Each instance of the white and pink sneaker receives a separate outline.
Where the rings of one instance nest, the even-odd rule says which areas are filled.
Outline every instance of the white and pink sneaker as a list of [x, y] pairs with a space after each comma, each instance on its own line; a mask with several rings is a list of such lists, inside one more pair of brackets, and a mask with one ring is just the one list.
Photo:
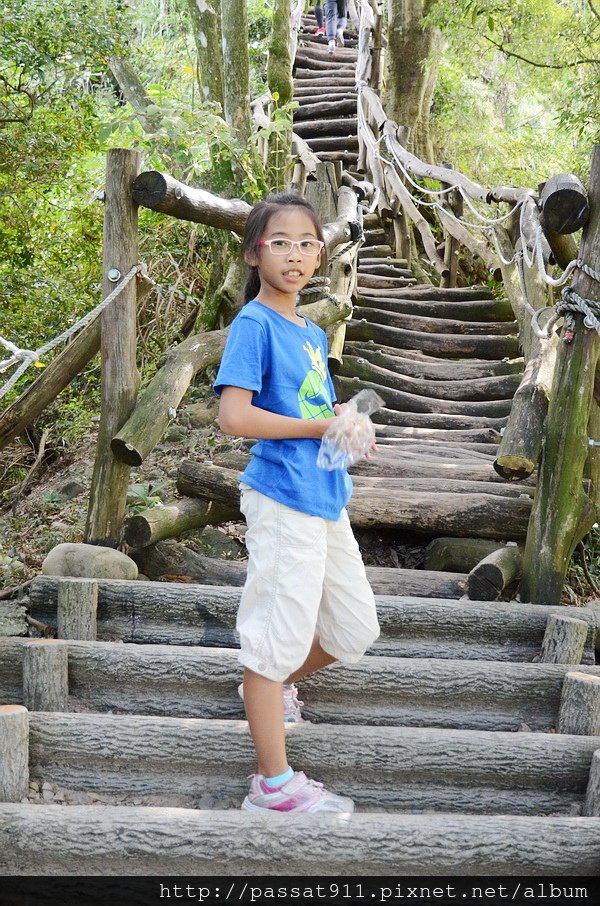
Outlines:
[[269, 810], [282, 813], [323, 812], [349, 814], [354, 811], [354, 800], [327, 791], [322, 783], [310, 779], [302, 772], [295, 772], [291, 779], [279, 787], [273, 789], [266, 784], [263, 775], [256, 774], [252, 777], [249, 792], [241, 805], [242, 810], [255, 811]]

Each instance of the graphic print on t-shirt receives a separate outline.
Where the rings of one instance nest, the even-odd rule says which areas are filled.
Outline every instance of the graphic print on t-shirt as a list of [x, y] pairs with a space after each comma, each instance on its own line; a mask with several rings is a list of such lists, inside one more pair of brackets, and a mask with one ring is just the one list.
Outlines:
[[301, 417], [305, 419], [314, 419], [329, 418], [332, 413], [331, 399], [325, 381], [327, 372], [320, 347], [313, 347], [308, 340], [302, 348], [307, 352], [311, 362], [311, 368], [305, 376], [298, 393], [298, 400]]

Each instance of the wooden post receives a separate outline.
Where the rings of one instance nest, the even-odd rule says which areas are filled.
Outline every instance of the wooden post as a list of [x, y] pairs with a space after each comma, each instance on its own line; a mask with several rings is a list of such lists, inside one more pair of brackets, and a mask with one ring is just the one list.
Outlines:
[[5, 705], [0, 707], [0, 802], [19, 802], [28, 795], [29, 787], [29, 752], [28, 748], [29, 734], [28, 713], [26, 708], [20, 705]]
[[[110, 442], [130, 416], [135, 404], [139, 383], [136, 361], [136, 282], [132, 279], [111, 306], [102, 314], [101, 335], [102, 381], [102, 409], [85, 536], [85, 541], [115, 547], [120, 543], [125, 508], [130, 466], [115, 459], [110, 448]], [[122, 149], [110, 149], [107, 155], [105, 202], [103, 271], [102, 291], [104, 298], [113, 290], [118, 280], [125, 276], [138, 261], [137, 206], [132, 197], [133, 183], [139, 171], [140, 156], [138, 152]]]
[[24, 645], [23, 656], [23, 702], [30, 711], [68, 711], [68, 645], [61, 641], [44, 639], [29, 641]]
[[540, 661], [544, 663], [567, 664], [581, 664], [588, 633], [588, 625], [585, 621], [569, 617], [549, 615], [543, 640]]
[[[598, 518], [597, 498], [589, 496], [584, 492], [582, 482], [588, 451], [588, 424], [594, 403], [595, 376], [600, 350], [600, 337], [595, 330], [584, 327], [582, 315], [577, 315], [575, 336], [571, 339], [563, 334], [559, 347], [548, 413], [545, 444], [527, 537], [520, 594], [521, 600], [547, 604], [559, 604], [565, 576], [574, 547]], [[596, 145], [593, 158], [590, 181], [590, 217], [583, 234], [580, 257], [593, 269], [600, 270], [600, 145]], [[587, 276], [582, 270], [576, 268], [572, 288], [583, 298], [600, 301], [600, 283]]]
[[559, 713], [558, 732], [565, 734], [595, 736], [600, 735], [600, 677], [580, 672], [566, 673], [563, 683]]
[[82, 578], [60, 579], [58, 589], [57, 625], [58, 639], [71, 639], [91, 641], [96, 641], [97, 635], [97, 619], [98, 585], [95, 580]]
[[583, 812], [583, 817], [600, 817], [600, 748], [593, 753]]
[[[452, 234], [446, 230], [444, 231], [445, 241], [444, 262], [448, 269], [448, 274], [442, 280], [442, 285], [449, 287], [456, 287], [457, 283], [458, 262], [460, 243]], [[463, 197], [458, 190], [455, 189], [444, 196], [443, 206], [448, 210], [448, 213], [462, 219], [464, 207]], [[451, 183], [443, 185], [453, 185]]]

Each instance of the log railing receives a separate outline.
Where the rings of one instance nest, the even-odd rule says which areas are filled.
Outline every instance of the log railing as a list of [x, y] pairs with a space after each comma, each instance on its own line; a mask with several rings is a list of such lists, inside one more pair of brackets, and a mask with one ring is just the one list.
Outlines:
[[[521, 598], [538, 603], [559, 603], [566, 570], [575, 545], [600, 516], [600, 450], [596, 449], [600, 415], [599, 378], [594, 379], [598, 354], [598, 333], [582, 327], [583, 317], [577, 314], [576, 341], [569, 346], [570, 334], [563, 329], [563, 340], [539, 328], [539, 311], [553, 305], [552, 287], [565, 283], [574, 267], [575, 287], [583, 283], [589, 302], [600, 299], [599, 270], [600, 220], [600, 198], [588, 200], [583, 186], [573, 175], [563, 174], [550, 178], [538, 191], [502, 186], [487, 189], [453, 168], [424, 162], [406, 149], [407, 130], [387, 117], [372, 79], [376, 0], [360, 0], [361, 26], [357, 71], [359, 166], [376, 187], [378, 213], [393, 229], [392, 247], [397, 257], [412, 259], [418, 236], [429, 271], [418, 276], [446, 286], [457, 285], [450, 268], [459, 246], [464, 246], [502, 283], [514, 310], [526, 367], [496, 456], [495, 471], [511, 482], [528, 477], [535, 471], [545, 450], [526, 544]], [[591, 193], [600, 183], [600, 148], [595, 149]], [[579, 258], [571, 234], [585, 225], [592, 207]], [[481, 204], [508, 205], [506, 214], [483, 215]], [[440, 254], [432, 229], [435, 223], [443, 229], [446, 253]], [[553, 279], [546, 269], [555, 263], [566, 271], [560, 280]], [[459, 197], [464, 213], [446, 202], [451, 192]], [[581, 268], [582, 259], [597, 277], [593, 278]], [[431, 189], [431, 179], [439, 182], [440, 189]], [[590, 480], [587, 489], [582, 480], [585, 474]], [[419, 262], [413, 259], [413, 269], [418, 272]]]

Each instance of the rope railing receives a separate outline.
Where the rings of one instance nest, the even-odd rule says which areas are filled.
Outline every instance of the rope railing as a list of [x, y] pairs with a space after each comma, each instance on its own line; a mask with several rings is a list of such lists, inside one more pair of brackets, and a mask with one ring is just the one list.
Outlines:
[[20, 361], [19, 366], [9, 379], [0, 389], [0, 399], [7, 395], [32, 364], [43, 368], [42, 358], [57, 347], [68, 340], [89, 324], [120, 295], [123, 290], [136, 275], [143, 272], [143, 265], [137, 263], [130, 270], [101, 302], [75, 323], [54, 338], [35, 350], [23, 349], [0, 335], [0, 344], [14, 355], [0, 363], [0, 373], [4, 373]]

